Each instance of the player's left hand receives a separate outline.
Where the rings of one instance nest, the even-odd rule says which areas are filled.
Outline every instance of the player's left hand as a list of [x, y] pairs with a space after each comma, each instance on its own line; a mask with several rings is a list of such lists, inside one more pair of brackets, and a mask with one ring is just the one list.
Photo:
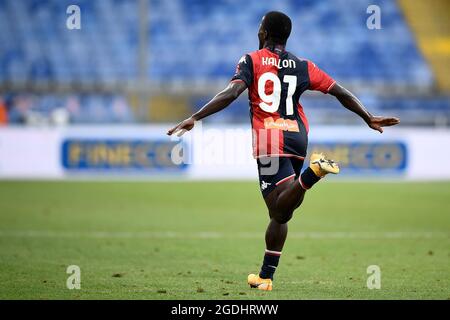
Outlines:
[[383, 133], [383, 127], [396, 125], [400, 123], [399, 119], [395, 117], [372, 116], [367, 123], [369, 127], [381, 133]]
[[174, 127], [172, 129], [168, 130], [167, 135], [171, 136], [172, 135], [175, 133], [178, 137], [181, 137], [186, 131], [190, 131], [194, 126], [195, 125], [195, 121], [193, 118], [189, 118], [181, 122]]

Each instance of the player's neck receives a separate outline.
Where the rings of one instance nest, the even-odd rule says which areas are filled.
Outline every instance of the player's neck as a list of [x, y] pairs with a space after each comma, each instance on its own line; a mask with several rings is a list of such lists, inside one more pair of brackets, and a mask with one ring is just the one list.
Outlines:
[[281, 52], [285, 51], [285, 45], [277, 44], [271, 41], [266, 41], [264, 44], [263, 48], [266, 48], [273, 52], [277, 53], [281, 53]]

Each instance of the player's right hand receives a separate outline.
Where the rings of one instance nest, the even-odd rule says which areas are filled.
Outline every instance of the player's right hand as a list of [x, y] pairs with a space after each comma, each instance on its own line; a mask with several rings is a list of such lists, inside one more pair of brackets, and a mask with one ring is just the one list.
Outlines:
[[168, 130], [167, 135], [171, 136], [171, 135], [175, 134], [179, 137], [181, 137], [186, 131], [190, 131], [194, 126], [195, 124], [195, 120], [191, 117], [181, 122], [174, 127], [172, 129]]
[[399, 119], [395, 117], [387, 117], [375, 116], [371, 116], [368, 122], [367, 121], [368, 126], [374, 130], [378, 131], [383, 134], [383, 130], [382, 127], [391, 126], [396, 125], [400, 123]]

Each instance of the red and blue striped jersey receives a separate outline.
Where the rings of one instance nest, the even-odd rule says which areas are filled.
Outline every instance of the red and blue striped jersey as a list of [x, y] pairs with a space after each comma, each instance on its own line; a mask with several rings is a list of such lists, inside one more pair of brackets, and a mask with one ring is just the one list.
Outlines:
[[251, 121], [253, 132], [253, 154], [255, 158], [267, 156], [279, 156], [304, 158], [306, 153], [309, 125], [299, 99], [302, 93], [307, 90], [314, 90], [327, 93], [335, 83], [333, 79], [310, 61], [300, 59], [288, 51], [266, 47], [243, 56], [238, 63], [235, 74], [230, 81], [244, 81], [248, 88]]

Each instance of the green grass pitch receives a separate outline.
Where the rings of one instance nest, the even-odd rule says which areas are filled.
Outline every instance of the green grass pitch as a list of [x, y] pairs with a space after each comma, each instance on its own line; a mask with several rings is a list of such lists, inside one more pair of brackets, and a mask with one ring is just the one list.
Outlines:
[[[307, 193], [304, 204], [295, 214], [289, 225], [290, 233], [275, 277], [274, 292], [262, 292], [249, 288], [246, 283], [247, 273], [259, 271], [264, 249], [263, 238], [268, 216], [256, 182], [39, 182], [5, 182], [0, 182], [0, 299], [450, 299], [450, 183], [376, 183], [323, 181]], [[81, 290], [66, 289], [66, 267], [77, 264], [81, 270]], [[369, 290], [366, 285], [368, 265], [378, 265], [381, 269], [381, 289]]]

